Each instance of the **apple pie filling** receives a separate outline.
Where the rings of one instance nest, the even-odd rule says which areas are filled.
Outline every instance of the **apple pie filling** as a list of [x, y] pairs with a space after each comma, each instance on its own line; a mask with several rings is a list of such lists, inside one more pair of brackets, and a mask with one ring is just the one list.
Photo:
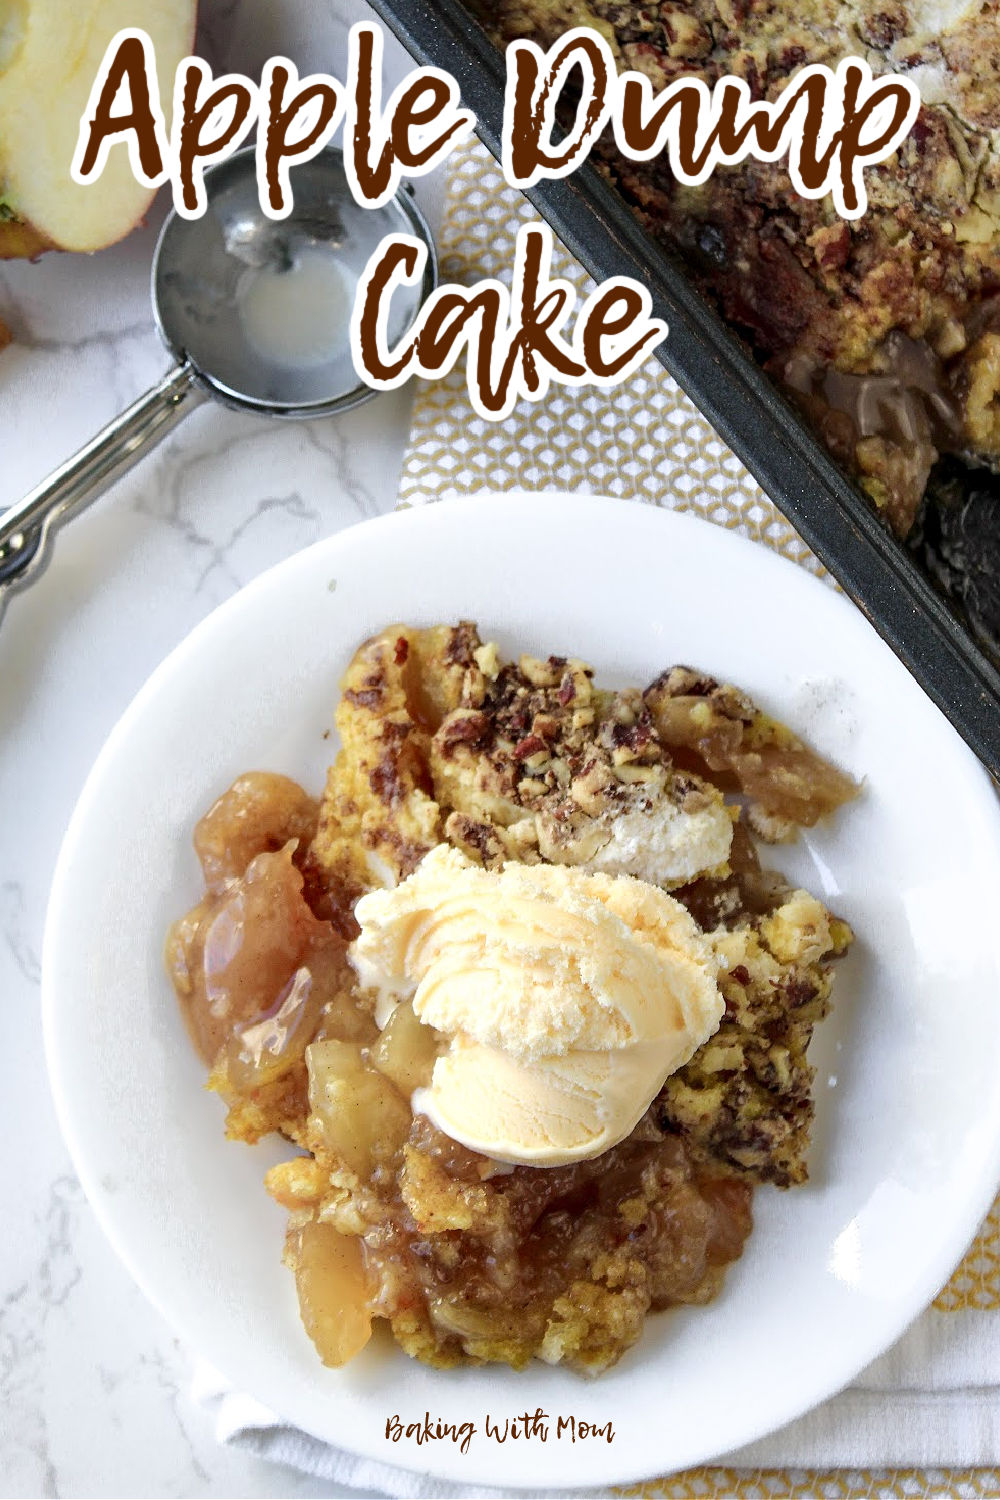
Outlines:
[[362, 645], [346, 675], [336, 720], [342, 747], [318, 802], [282, 775], [242, 775], [195, 828], [205, 896], [169, 933], [166, 960], [192, 1036], [228, 1109], [226, 1134], [248, 1143], [277, 1131], [302, 1151], [267, 1174], [267, 1189], [290, 1213], [285, 1259], [295, 1274], [303, 1322], [325, 1364], [343, 1365], [382, 1322], [407, 1352], [433, 1365], [539, 1358], [596, 1374], [637, 1341], [649, 1311], [713, 1299], [750, 1231], [753, 1187], [803, 1182], [813, 1113], [809, 1038], [829, 1007], [833, 963], [849, 947], [851, 931], [812, 896], [760, 865], [755, 839], [789, 839], [854, 796], [856, 785], [736, 690], [685, 667], [669, 669], [644, 690], [601, 691], [585, 662], [554, 656], [507, 662], [467, 623], [421, 630], [395, 626]]

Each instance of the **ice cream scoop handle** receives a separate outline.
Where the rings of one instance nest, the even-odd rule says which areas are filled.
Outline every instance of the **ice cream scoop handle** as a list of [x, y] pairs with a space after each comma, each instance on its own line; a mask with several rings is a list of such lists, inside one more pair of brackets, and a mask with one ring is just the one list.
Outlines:
[[0, 618], [10, 595], [28, 586], [43, 571], [50, 557], [53, 538], [59, 527], [98, 498], [160, 440], [204, 397], [191, 366], [185, 362], [176, 366], [160, 382], [102, 430], [93, 439], [22, 500], [0, 514]]

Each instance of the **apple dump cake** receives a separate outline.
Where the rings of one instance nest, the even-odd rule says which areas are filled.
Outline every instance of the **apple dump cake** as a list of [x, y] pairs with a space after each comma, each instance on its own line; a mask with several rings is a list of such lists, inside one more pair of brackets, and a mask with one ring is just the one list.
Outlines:
[[648, 1311], [711, 1300], [749, 1233], [754, 1185], [803, 1183], [813, 1111], [808, 1041], [829, 1006], [833, 963], [850, 945], [851, 931], [815, 898], [759, 864], [754, 837], [779, 841], [835, 811], [857, 787], [737, 690], [683, 666], [666, 671], [644, 690], [602, 691], [584, 662], [555, 656], [507, 661], [467, 623], [423, 629], [395, 626], [362, 645], [346, 674], [336, 719], [342, 745], [318, 803], [287, 777], [261, 772], [240, 777], [197, 824], [194, 842], [206, 882], [203, 900], [170, 930], [167, 962], [193, 1037], [228, 1108], [227, 1135], [249, 1143], [277, 1131], [303, 1151], [267, 1173], [267, 1189], [290, 1213], [285, 1258], [295, 1274], [303, 1322], [326, 1364], [344, 1364], [383, 1319], [405, 1351], [436, 1366], [491, 1359], [519, 1367], [535, 1356], [595, 1374], [636, 1341]]
[[752, 160], [718, 169], [697, 188], [676, 182], [665, 155], [639, 163], [622, 156], [608, 132], [591, 155], [652, 235], [680, 253], [695, 280], [812, 421], [841, 465], [853, 473], [899, 536], [909, 534], [931, 470], [940, 453], [959, 454], [979, 465], [1000, 468], [1000, 18], [996, 0], [762, 0], [468, 0], [499, 43], [527, 37], [547, 46], [573, 26], [590, 26], [609, 42], [620, 68], [643, 73], [659, 91], [680, 78], [698, 78], [711, 87], [726, 74], [744, 79], [754, 100], [773, 100], [801, 67], [859, 56], [876, 74], [899, 73], [918, 85], [923, 105], [909, 136], [888, 162], [865, 170], [869, 209], [857, 222], [839, 219], [829, 198], [809, 200], [794, 192], [784, 163]]

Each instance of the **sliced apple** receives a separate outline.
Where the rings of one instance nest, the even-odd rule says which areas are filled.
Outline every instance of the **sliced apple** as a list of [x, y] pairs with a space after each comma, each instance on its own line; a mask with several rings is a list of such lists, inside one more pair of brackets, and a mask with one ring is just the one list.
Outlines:
[[82, 116], [106, 48], [120, 29], [142, 25], [154, 42], [160, 86], [168, 123], [176, 67], [193, 45], [198, 0], [72, 0], [0, 0], [0, 258], [33, 255], [50, 248], [90, 252], [119, 241], [142, 219], [154, 194], [135, 180], [124, 146], [113, 146], [100, 180], [86, 187], [74, 183], [69, 174]]

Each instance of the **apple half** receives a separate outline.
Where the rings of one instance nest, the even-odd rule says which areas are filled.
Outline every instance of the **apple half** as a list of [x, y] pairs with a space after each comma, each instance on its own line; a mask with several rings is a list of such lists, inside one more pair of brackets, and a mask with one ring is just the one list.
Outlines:
[[125, 147], [114, 144], [100, 179], [87, 187], [74, 183], [69, 174], [82, 116], [105, 51], [119, 29], [141, 25], [154, 42], [162, 98], [168, 111], [177, 64], [192, 51], [198, 0], [17, 0], [0, 0], [0, 259], [37, 255], [48, 248], [90, 252], [117, 242], [142, 220], [154, 194], [134, 179]]

